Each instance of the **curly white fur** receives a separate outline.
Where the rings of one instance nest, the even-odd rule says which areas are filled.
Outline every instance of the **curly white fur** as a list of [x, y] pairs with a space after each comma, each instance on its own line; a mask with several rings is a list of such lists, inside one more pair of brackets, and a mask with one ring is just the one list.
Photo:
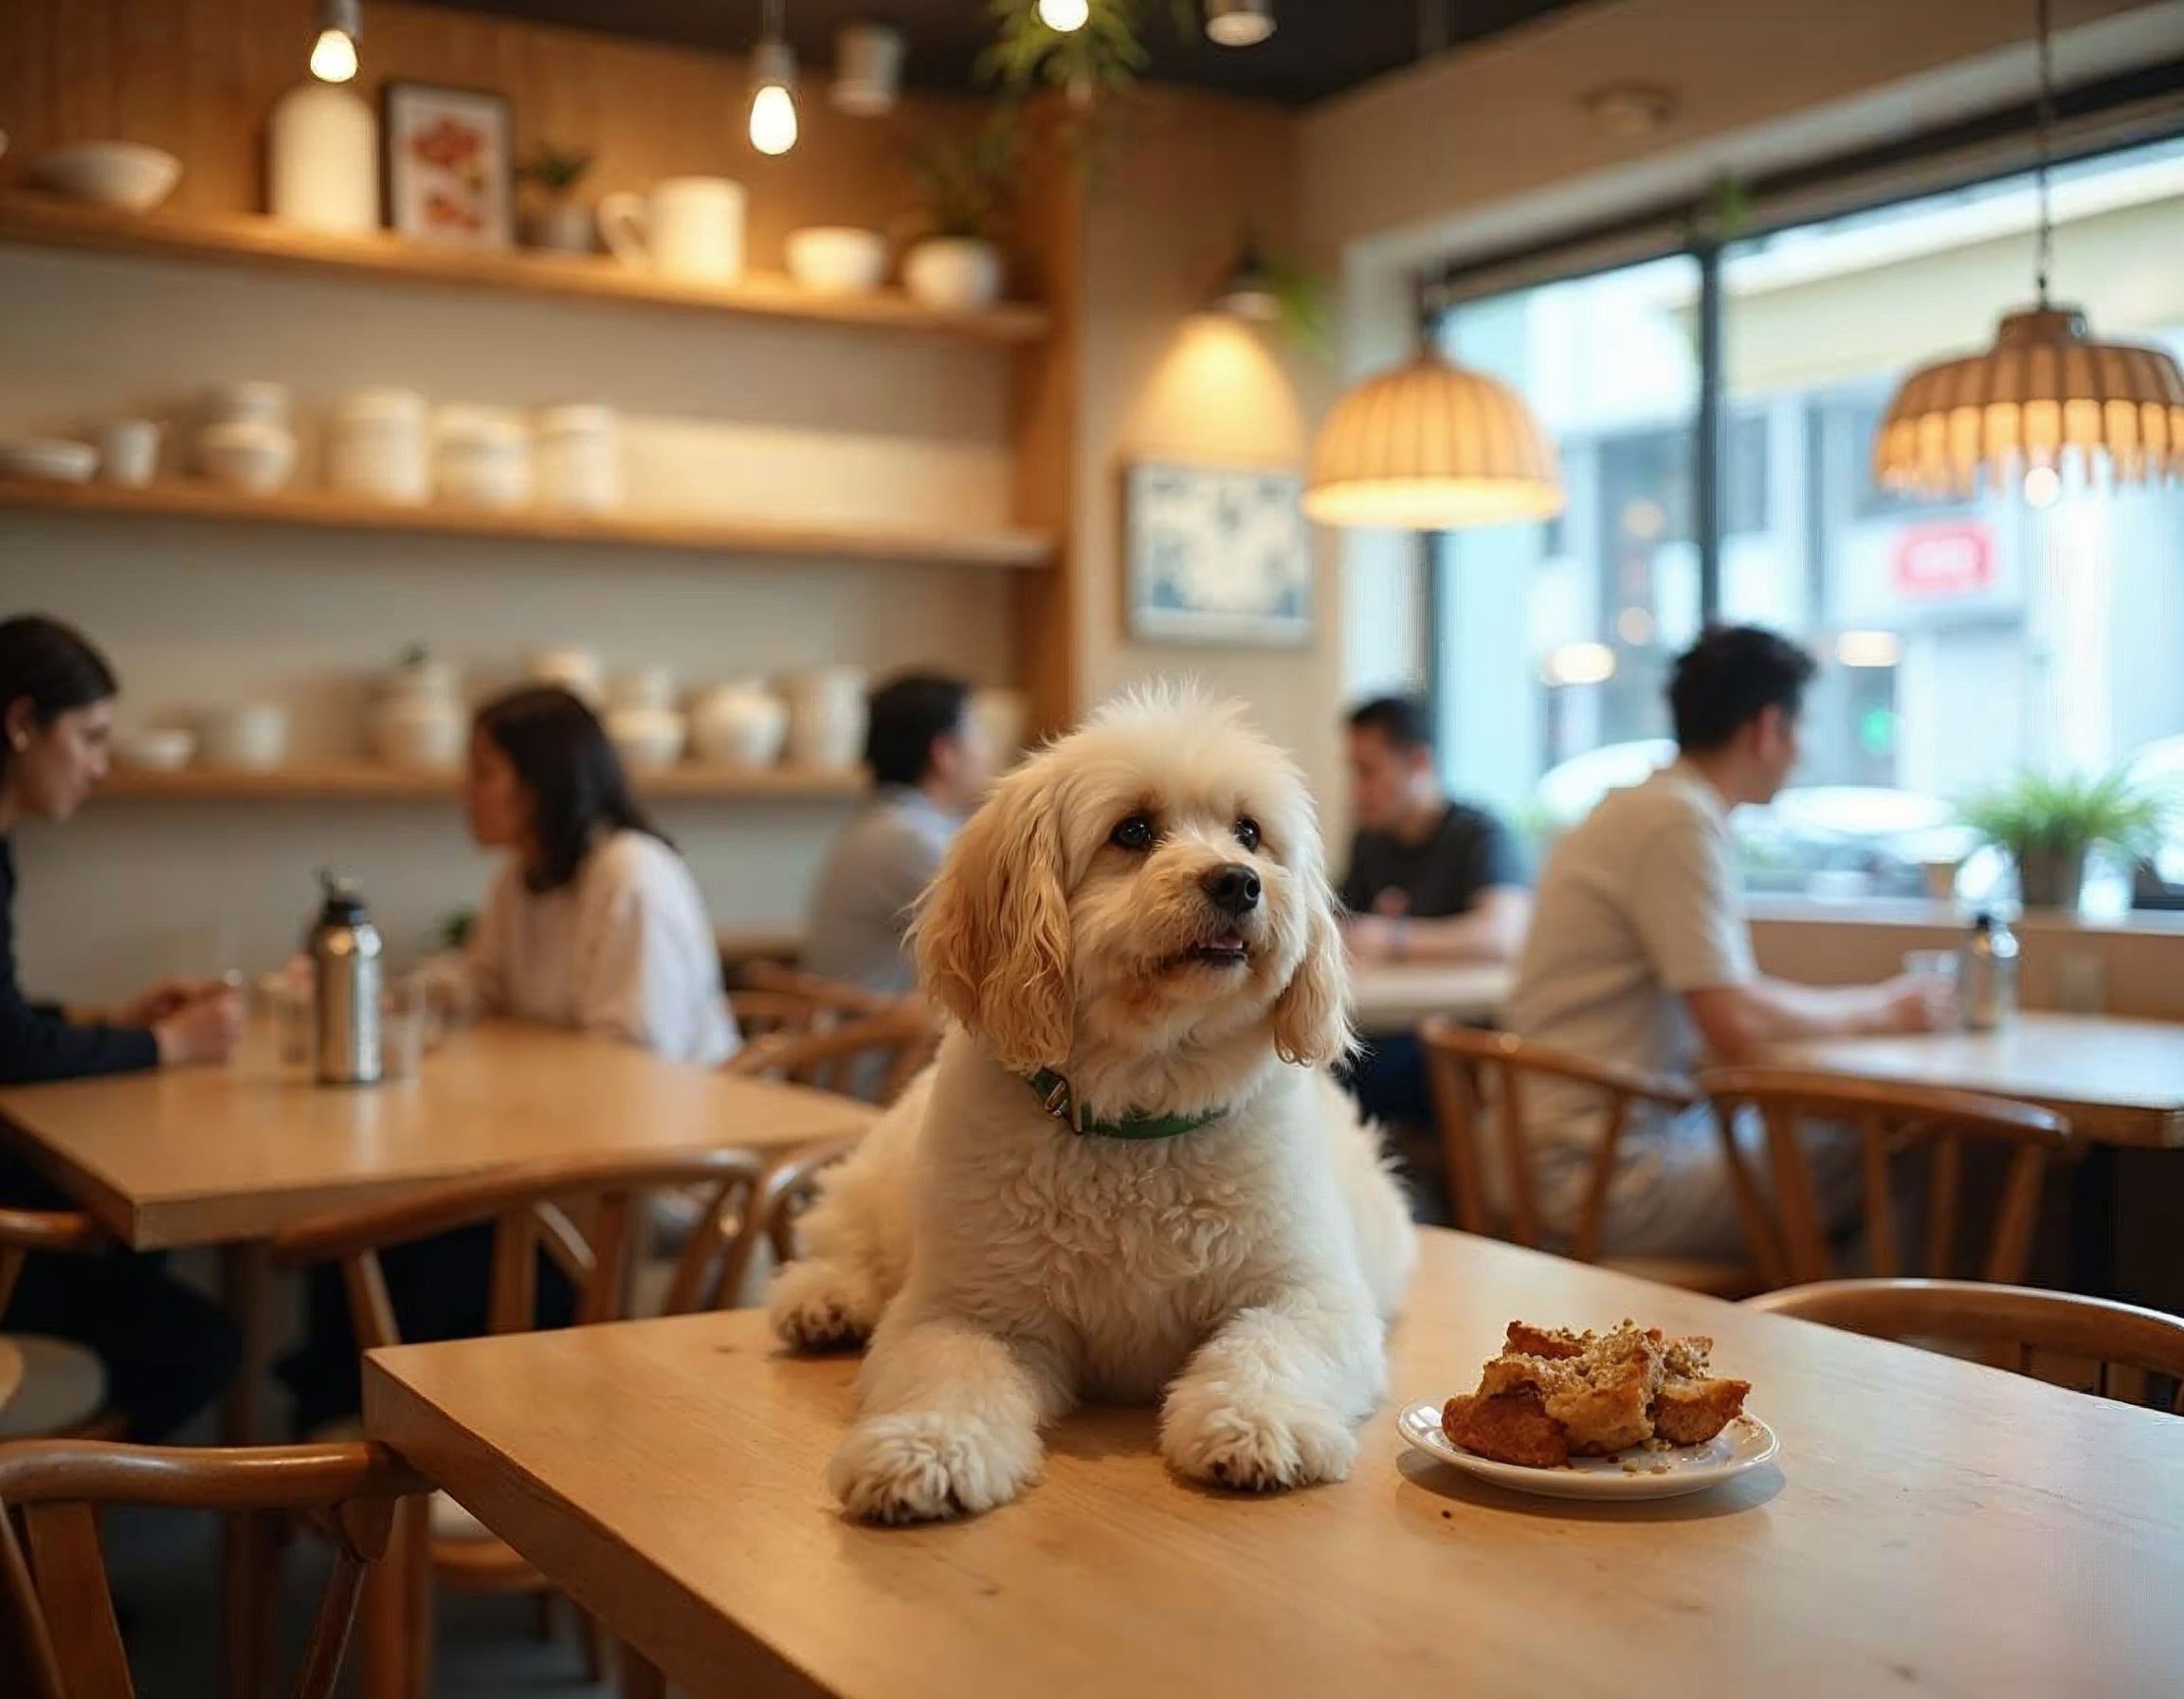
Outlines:
[[[1323, 1069], [1347, 1047], [1347, 982], [1311, 804], [1294, 766], [1228, 707], [1168, 693], [1113, 706], [1005, 779], [950, 852], [919, 922], [925, 982], [959, 1020], [936, 1061], [828, 1184], [800, 1230], [807, 1254], [783, 1271], [771, 1297], [774, 1325], [789, 1343], [814, 1349], [870, 1339], [860, 1419], [836, 1454], [828, 1479], [850, 1512], [880, 1521], [919, 1520], [987, 1509], [1012, 1498], [1040, 1471], [1040, 1431], [1083, 1398], [1161, 1402], [1161, 1451], [1183, 1475], [1239, 1488], [1282, 1488], [1343, 1478], [1355, 1454], [1354, 1429], [1384, 1394], [1384, 1332], [1414, 1263], [1413, 1233], [1374, 1137]], [[1170, 1140], [1126, 1141], [1076, 1132], [1046, 1113], [1026, 1076], [1045, 1067], [1063, 1072], [1090, 1115], [1223, 1113], [1202, 1128]], [[1231, 863], [1250, 867], [1264, 890], [1256, 908], [1233, 920], [1207, 900], [1206, 875]], [[1205, 962], [1191, 952], [1228, 933], [1243, 938], [1246, 960]], [[1156, 825], [1149, 850], [1114, 843], [1117, 823], [1140, 813]]]

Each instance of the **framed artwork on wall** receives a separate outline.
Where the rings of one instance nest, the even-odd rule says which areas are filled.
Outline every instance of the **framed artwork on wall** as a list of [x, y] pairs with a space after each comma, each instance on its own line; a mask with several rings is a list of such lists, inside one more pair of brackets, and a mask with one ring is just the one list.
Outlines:
[[505, 247], [513, 242], [513, 184], [509, 105], [500, 94], [395, 81], [385, 87], [383, 115], [389, 227], [410, 240], [462, 246]]
[[1130, 630], [1138, 640], [1185, 644], [1234, 644], [1274, 647], [1304, 645], [1310, 641], [1314, 585], [1310, 533], [1301, 508], [1302, 475], [1287, 469], [1143, 460], [1130, 465], [1125, 471], [1125, 527]]

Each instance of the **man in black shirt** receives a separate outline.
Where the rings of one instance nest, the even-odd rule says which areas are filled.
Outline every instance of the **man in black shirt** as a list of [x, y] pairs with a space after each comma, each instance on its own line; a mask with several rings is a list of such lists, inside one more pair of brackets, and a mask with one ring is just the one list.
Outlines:
[[1429, 722], [1422, 703], [1392, 697], [1367, 702], [1348, 717], [1353, 813], [1357, 830], [1339, 895], [1352, 915], [1344, 924], [1353, 958], [1357, 960], [1512, 961], [1522, 941], [1531, 908], [1524, 863], [1512, 833], [1493, 813], [1448, 799], [1434, 770]]

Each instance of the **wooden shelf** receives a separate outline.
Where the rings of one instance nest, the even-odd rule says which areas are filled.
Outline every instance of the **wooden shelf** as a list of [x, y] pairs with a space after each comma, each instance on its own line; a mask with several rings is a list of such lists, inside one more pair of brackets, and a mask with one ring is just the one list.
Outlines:
[[957, 529], [793, 523], [777, 521], [572, 514], [539, 509], [497, 510], [437, 504], [407, 506], [334, 493], [292, 492], [255, 495], [208, 484], [174, 481], [141, 487], [0, 479], [0, 509], [196, 519], [287, 526], [630, 547], [697, 554], [790, 557], [1028, 569], [1047, 566], [1054, 553], [1054, 539], [1044, 533], [1003, 526]]
[[937, 335], [1005, 343], [1038, 340], [1048, 332], [1048, 316], [1042, 307], [1011, 302], [962, 313], [929, 308], [893, 288], [857, 296], [829, 296], [804, 289], [783, 276], [758, 274], [730, 287], [658, 279], [601, 256], [548, 254], [533, 250], [464, 249], [408, 242], [390, 234], [341, 236], [309, 231], [260, 215], [190, 216], [159, 211], [137, 214], [27, 193], [0, 195], [0, 239], [46, 246], [574, 301], [605, 305], [747, 316], [818, 324]]
[[[98, 789], [94, 797], [117, 800], [233, 801], [446, 800], [458, 795], [459, 776], [452, 773], [409, 770], [359, 761], [320, 763], [264, 771], [188, 768], [173, 772], [118, 768]], [[846, 800], [863, 795], [866, 783], [861, 772], [809, 771], [784, 768], [752, 771], [690, 763], [657, 771], [632, 773], [632, 783], [646, 799]]]

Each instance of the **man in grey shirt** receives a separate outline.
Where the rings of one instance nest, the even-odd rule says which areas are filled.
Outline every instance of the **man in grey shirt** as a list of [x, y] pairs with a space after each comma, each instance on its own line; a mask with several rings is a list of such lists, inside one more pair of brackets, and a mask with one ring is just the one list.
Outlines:
[[[1730, 812], [1739, 804], [1765, 805], [1784, 784], [1800, 756], [1799, 714], [1814, 663], [1803, 650], [1769, 630], [1743, 627], [1709, 629], [1677, 663], [1669, 692], [1680, 758], [1639, 786], [1611, 793], [1556, 846], [1544, 868], [1506, 1019], [1517, 1035], [1581, 1055], [1662, 1072], [1685, 1073], [1705, 1054], [1728, 1063], [1755, 1059], [1773, 1042], [1804, 1037], [1924, 1031], [1944, 1015], [1946, 987], [1907, 977], [1869, 986], [1816, 988], [1761, 976], [1753, 959]], [[1731, 1181], [1707, 1109], [1634, 1116], [1620, 1143], [1604, 1221], [1604, 1249], [1619, 1253], [1725, 1257], [1741, 1253], [1745, 1242]], [[1538, 1164], [1541, 1213], [1556, 1232], [1574, 1222], [1602, 1130], [1602, 1105], [1590, 1087], [1543, 1077], [1529, 1084], [1525, 1116]], [[1855, 1146], [1816, 1140], [1808, 1145], [1822, 1209], [1841, 1221], [1856, 1201]]]
[[970, 707], [971, 690], [962, 681], [937, 673], [910, 673], [895, 678], [871, 694], [865, 757], [875, 790], [832, 845], [810, 898], [802, 967], [816, 976], [886, 994], [907, 993], [917, 988], [916, 965], [904, 944], [914, 904], [935, 873], [951, 838], [992, 777], [992, 753]]

